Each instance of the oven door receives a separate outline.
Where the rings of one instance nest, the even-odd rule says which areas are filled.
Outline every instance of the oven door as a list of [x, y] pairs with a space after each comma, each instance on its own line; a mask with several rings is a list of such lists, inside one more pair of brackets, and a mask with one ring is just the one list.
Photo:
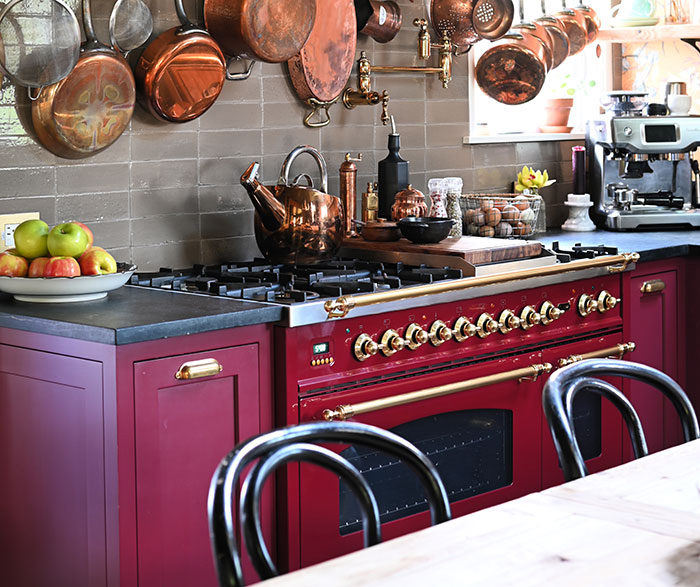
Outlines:
[[[540, 489], [541, 428], [541, 382], [516, 378], [495, 384], [489, 384], [428, 399], [412, 398], [410, 402], [373, 410], [351, 419], [393, 431], [414, 443], [434, 461], [446, 486], [452, 505], [453, 517], [521, 496]], [[336, 477], [316, 467], [302, 464], [299, 468], [300, 481], [300, 562], [303, 567], [362, 547], [361, 516], [353, 497]], [[427, 503], [421, 487], [412, 473], [403, 465], [364, 447], [332, 447], [348, 458], [365, 474], [376, 493], [381, 514], [383, 538], [387, 539], [430, 525]], [[428, 375], [407, 376], [397, 381], [350, 391], [302, 398], [300, 402], [300, 418], [303, 422], [323, 419], [324, 410], [334, 410], [340, 405], [357, 406], [362, 403], [498, 374], [508, 373], [542, 362], [539, 352], [444, 369]]]
[[[577, 395], [574, 404], [574, 426], [578, 442], [590, 474], [618, 465], [622, 463], [622, 439], [623, 425], [621, 416], [611, 403], [602, 399], [598, 395], [583, 391]], [[544, 359], [556, 367], [560, 366], [560, 360], [573, 356], [609, 349], [622, 342], [622, 334], [613, 334], [564, 345], [548, 349], [543, 353]], [[542, 421], [542, 484], [544, 488], [563, 483], [564, 477], [549, 429], [545, 417]], [[604, 378], [621, 390], [621, 378]]]

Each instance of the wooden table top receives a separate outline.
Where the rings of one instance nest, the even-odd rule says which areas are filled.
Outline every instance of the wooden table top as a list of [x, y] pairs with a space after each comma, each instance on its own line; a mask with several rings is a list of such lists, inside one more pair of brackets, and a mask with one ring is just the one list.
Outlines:
[[325, 585], [354, 587], [359, 585], [396, 586], [418, 585], [539, 586], [546, 585], [587, 586], [700, 585], [700, 439], [597, 474], [490, 508], [360, 551], [267, 581], [270, 587]]

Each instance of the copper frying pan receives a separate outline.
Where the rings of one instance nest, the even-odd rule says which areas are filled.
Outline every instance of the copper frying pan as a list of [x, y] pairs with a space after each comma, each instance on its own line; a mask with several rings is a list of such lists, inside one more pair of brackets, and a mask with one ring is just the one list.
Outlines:
[[[313, 28], [317, 12], [317, 0], [204, 0], [204, 18], [206, 27], [226, 55], [273, 63], [284, 62], [297, 55], [306, 42]], [[324, 11], [331, 9], [332, 2], [328, 0], [318, 0]]]
[[62, 158], [83, 158], [94, 154], [106, 148], [119, 138], [130, 122], [134, 107], [135, 95], [134, 77], [126, 61], [115, 50], [100, 43], [97, 39], [93, 27], [89, 0], [82, 0], [83, 23], [87, 41], [82, 45], [80, 58], [71, 73], [60, 81], [44, 88], [37, 99], [32, 102], [32, 121], [39, 142], [50, 151]]
[[[353, 68], [357, 41], [357, 33], [355, 9], [353, 0], [323, 0], [323, 9], [317, 14], [313, 28], [306, 43], [299, 53], [287, 62], [292, 84], [299, 98], [313, 105], [315, 109], [320, 106], [325, 108], [340, 96], [345, 87]], [[305, 122], [308, 126], [325, 126], [330, 120], [325, 120], [321, 123], [309, 123], [310, 115]]]
[[134, 70], [140, 103], [155, 117], [172, 122], [187, 122], [200, 116], [210, 108], [221, 92], [226, 76], [226, 59], [214, 39], [203, 29], [189, 22], [181, 0], [175, 0], [175, 7], [182, 26], [167, 30], [151, 42], [141, 55]]

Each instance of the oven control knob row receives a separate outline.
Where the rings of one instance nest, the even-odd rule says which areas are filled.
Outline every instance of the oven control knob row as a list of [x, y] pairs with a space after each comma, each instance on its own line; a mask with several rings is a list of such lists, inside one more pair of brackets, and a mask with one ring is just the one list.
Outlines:
[[384, 355], [388, 357], [404, 349], [406, 344], [404, 340], [398, 332], [392, 329], [389, 329], [383, 335], [379, 345], [379, 349]]
[[583, 318], [598, 310], [598, 304], [597, 300], [587, 294], [582, 294], [579, 298], [577, 305], [578, 312]]
[[482, 313], [479, 317], [476, 325], [478, 337], [485, 338], [490, 335], [496, 333], [499, 329], [499, 323], [488, 313]]
[[560, 318], [564, 312], [549, 301], [545, 301], [542, 305], [540, 309], [540, 322], [544, 325], [548, 325], [554, 321]]
[[419, 325], [415, 323], [408, 325], [406, 331], [405, 342], [410, 350], [415, 350], [428, 341], [429, 337], [428, 333]]
[[368, 335], [363, 333], [359, 335], [354, 344], [354, 352], [355, 356], [359, 361], [363, 361], [377, 354], [380, 346]]
[[516, 316], [511, 310], [503, 310], [500, 315], [498, 321], [499, 329], [502, 334], [506, 334], [513, 330], [521, 325], [521, 319]]
[[605, 290], [602, 290], [599, 295], [597, 300], [598, 310], [599, 312], [604, 313], [615, 308], [620, 301], [619, 299], [614, 296], [609, 292]]
[[457, 342], [462, 342], [476, 335], [478, 331], [476, 326], [470, 322], [468, 318], [462, 316], [455, 321], [453, 330], [452, 331], [452, 335]]
[[533, 306], [527, 305], [522, 310], [520, 316], [520, 327], [524, 330], [528, 330], [534, 326], [540, 324], [541, 320], [541, 315]]
[[437, 320], [430, 326], [429, 339], [432, 345], [437, 347], [450, 340], [454, 337], [452, 331], [442, 320]]

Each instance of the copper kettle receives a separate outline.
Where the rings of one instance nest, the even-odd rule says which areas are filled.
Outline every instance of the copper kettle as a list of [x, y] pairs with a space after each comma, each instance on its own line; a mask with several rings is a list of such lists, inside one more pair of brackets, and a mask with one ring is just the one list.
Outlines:
[[[255, 235], [258, 246], [265, 257], [274, 263], [311, 263], [329, 258], [337, 253], [344, 235], [344, 212], [340, 198], [327, 193], [327, 166], [322, 156], [315, 148], [308, 146], [298, 146], [289, 153], [282, 166], [277, 186], [267, 187], [257, 181], [259, 162], [252, 163], [241, 177], [241, 183], [246, 189], [255, 209]], [[322, 179], [320, 189], [315, 189], [308, 175], [302, 174], [289, 182], [289, 170], [296, 157], [304, 152], [310, 154], [318, 163]], [[298, 185], [304, 177], [310, 185]]]

